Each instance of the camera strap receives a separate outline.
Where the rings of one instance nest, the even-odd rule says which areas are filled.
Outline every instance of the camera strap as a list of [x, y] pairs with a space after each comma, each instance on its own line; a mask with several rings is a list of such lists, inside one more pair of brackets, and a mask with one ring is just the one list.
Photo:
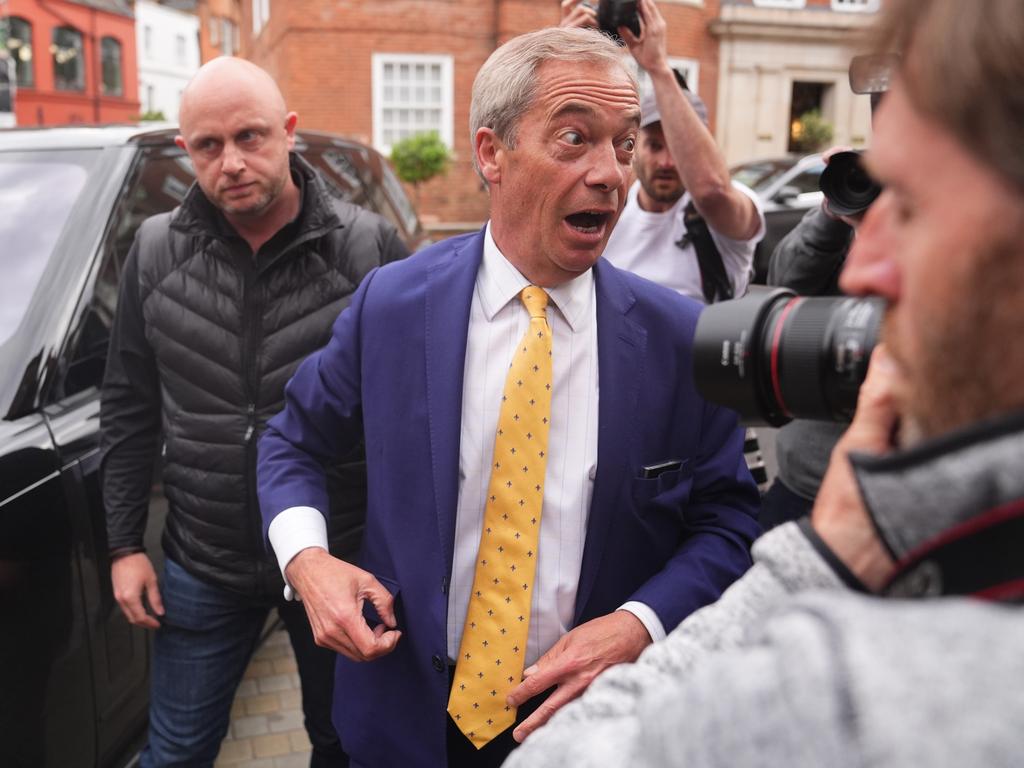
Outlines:
[[691, 200], [683, 210], [683, 221], [686, 231], [682, 238], [675, 243], [684, 250], [691, 242], [696, 252], [701, 276], [703, 296], [708, 304], [733, 298], [733, 289], [725, 269], [723, 261], [706, 222]]

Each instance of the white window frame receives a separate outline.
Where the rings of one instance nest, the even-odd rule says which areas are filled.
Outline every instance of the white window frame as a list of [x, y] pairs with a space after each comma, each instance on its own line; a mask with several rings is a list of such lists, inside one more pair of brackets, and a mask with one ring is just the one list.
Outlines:
[[269, 20], [271, 12], [270, 4], [270, 0], [251, 0], [253, 35], [258, 36]]
[[372, 100], [373, 144], [376, 149], [386, 155], [390, 155], [391, 145], [385, 142], [383, 136], [384, 131], [383, 110], [387, 108], [404, 108], [395, 100], [394, 106], [384, 104], [384, 69], [386, 65], [441, 65], [441, 82], [440, 125], [437, 130], [441, 139], [451, 150], [454, 146], [453, 133], [453, 56], [443, 54], [374, 53], [372, 57]]
[[879, 0], [831, 0], [831, 6], [833, 11], [855, 13], [871, 13], [876, 12], [880, 9], [880, 4]]
[[806, 4], [806, 0], [753, 0], [754, 6], [762, 7], [796, 9], [800, 9], [804, 8]]
[[[669, 57], [668, 61], [670, 68], [681, 70], [691, 91], [699, 95], [700, 62], [696, 59], [677, 57]], [[635, 60], [630, 58], [630, 63], [634, 68], [634, 73], [637, 78], [641, 96], [651, 88], [649, 77], [645, 71], [635, 64]]]

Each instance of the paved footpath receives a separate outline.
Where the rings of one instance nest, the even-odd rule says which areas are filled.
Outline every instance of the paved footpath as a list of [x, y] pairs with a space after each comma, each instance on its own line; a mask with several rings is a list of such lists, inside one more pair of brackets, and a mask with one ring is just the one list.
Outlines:
[[267, 639], [255, 654], [246, 672], [233, 705], [229, 731], [214, 768], [308, 768], [310, 745], [303, 723], [300, 695], [300, 685], [294, 658], [287, 634], [283, 629], [277, 629]]

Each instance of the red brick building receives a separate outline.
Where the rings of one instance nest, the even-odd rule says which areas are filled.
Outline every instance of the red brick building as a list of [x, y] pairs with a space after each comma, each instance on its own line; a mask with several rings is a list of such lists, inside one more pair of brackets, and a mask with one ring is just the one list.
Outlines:
[[[472, 169], [468, 123], [472, 80], [482, 63], [497, 46], [515, 35], [559, 22], [559, 0], [207, 0], [199, 5], [222, 6], [218, 14], [237, 19], [241, 54], [267, 69], [282, 87], [288, 106], [298, 112], [302, 126], [339, 132], [364, 140], [387, 154], [393, 141], [415, 132], [436, 130], [453, 150], [454, 162], [447, 174], [426, 184], [421, 191], [421, 215], [453, 230], [477, 225], [487, 217], [488, 201]], [[668, 54], [709, 106], [711, 124], [730, 161], [787, 151], [792, 102], [819, 95], [823, 110], [837, 121], [837, 138], [864, 139], [866, 110], [839, 92], [848, 55], [842, 48], [868, 19], [880, 0], [657, 0], [669, 28]], [[750, 55], [768, 55], [765, 62], [748, 62]], [[734, 79], [751, 87], [732, 88]]]
[[139, 109], [134, 16], [129, 0], [0, 0], [0, 54], [13, 60], [17, 84], [15, 107], [16, 122], [20, 126], [126, 122], [138, 117]]
[[204, 63], [221, 55], [240, 55], [240, 42], [239, 25], [241, 10], [239, 0], [199, 0], [195, 4], [195, 11], [200, 21], [200, 61]]
[[[302, 126], [334, 131], [359, 138], [387, 153], [393, 140], [426, 127], [436, 129], [453, 150], [454, 162], [447, 174], [426, 184], [421, 191], [421, 214], [457, 227], [477, 224], [487, 217], [488, 202], [472, 169], [468, 123], [471, 85], [477, 71], [496, 46], [515, 35], [559, 22], [559, 0], [258, 0], [241, 0], [241, 53], [268, 70], [280, 84], [290, 108], [298, 111]], [[708, 33], [708, 20], [717, 15], [719, 0], [679, 0], [659, 3], [673, 33], [668, 52], [691, 72], [694, 86], [708, 102], [714, 119], [717, 84], [718, 41]]]

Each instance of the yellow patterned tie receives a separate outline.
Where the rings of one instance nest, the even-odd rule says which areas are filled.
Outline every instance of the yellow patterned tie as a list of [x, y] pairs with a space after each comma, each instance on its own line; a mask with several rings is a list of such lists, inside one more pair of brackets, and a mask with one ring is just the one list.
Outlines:
[[509, 370], [499, 415], [492, 468], [474, 579], [447, 711], [467, 738], [479, 749], [513, 724], [516, 712], [505, 703], [508, 692], [521, 681], [529, 626], [531, 601], [537, 555], [545, 475], [552, 381], [551, 334], [546, 318], [547, 294], [539, 287], [529, 286], [519, 294], [530, 315], [529, 327], [518, 345]]

